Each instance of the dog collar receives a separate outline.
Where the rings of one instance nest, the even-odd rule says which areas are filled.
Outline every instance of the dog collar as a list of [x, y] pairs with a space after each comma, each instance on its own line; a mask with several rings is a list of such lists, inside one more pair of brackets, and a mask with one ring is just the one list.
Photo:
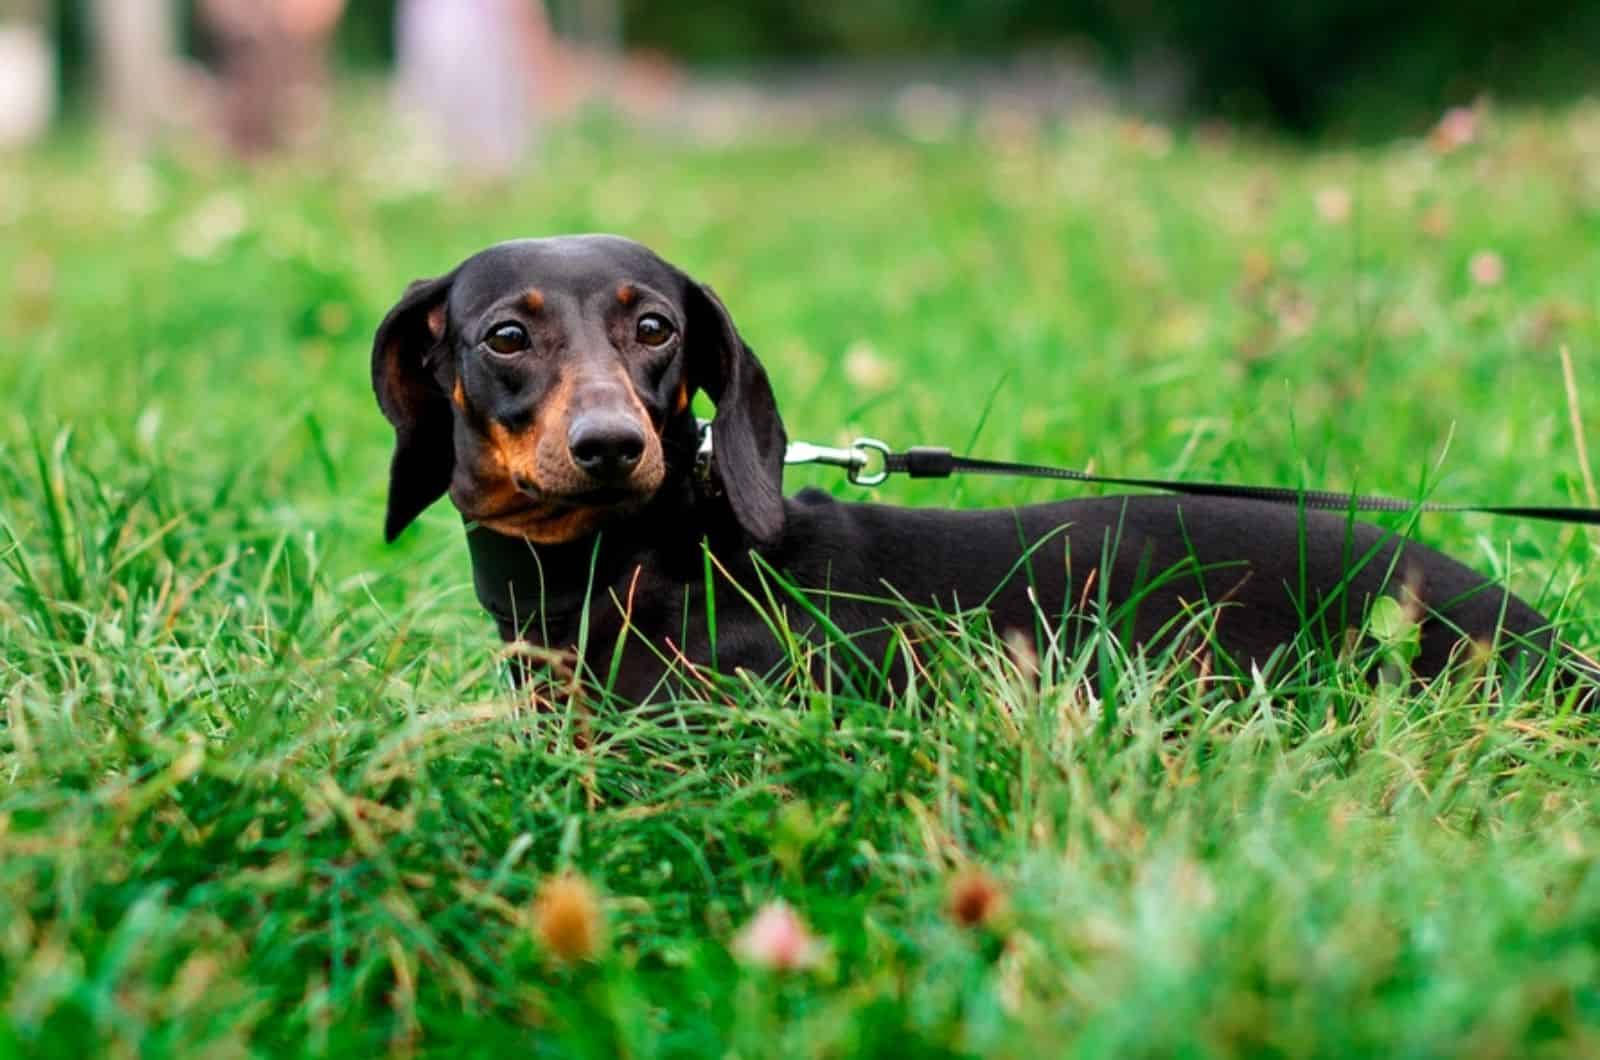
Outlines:
[[484, 527], [469, 524], [466, 531], [475, 591], [479, 603], [495, 620], [502, 630], [521, 631], [534, 616], [560, 614], [565, 607], [581, 607], [585, 578], [577, 579], [577, 591], [562, 591], [561, 584], [572, 573], [567, 570], [578, 556], [545, 556], [543, 550], [522, 539], [498, 533]]

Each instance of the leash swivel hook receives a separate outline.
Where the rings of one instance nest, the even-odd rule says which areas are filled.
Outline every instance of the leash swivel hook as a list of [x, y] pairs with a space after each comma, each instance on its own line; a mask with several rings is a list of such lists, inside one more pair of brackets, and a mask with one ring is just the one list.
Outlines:
[[871, 437], [858, 437], [846, 448], [821, 446], [805, 442], [792, 442], [787, 447], [784, 461], [786, 465], [819, 464], [845, 468], [848, 480], [853, 484], [863, 486], [876, 486], [887, 480], [891, 471], [890, 463], [891, 447], [885, 442]]
[[819, 464], [844, 468], [848, 479], [853, 485], [876, 486], [885, 481], [890, 475], [889, 458], [892, 451], [888, 444], [875, 438], [859, 437], [847, 448], [821, 446], [805, 442], [792, 442], [786, 447], [785, 465]]
[[[789, 442], [785, 451], [784, 465], [817, 464], [844, 468], [852, 485], [875, 486], [885, 482], [890, 475], [889, 459], [892, 449], [886, 442], [871, 437], [861, 437], [854, 440], [849, 447], [830, 447], [802, 441]], [[699, 438], [696, 463], [703, 477], [708, 474], [713, 454], [710, 421], [699, 420]]]
[[848, 480], [854, 484], [864, 486], [876, 486], [886, 481], [890, 474], [889, 457], [892, 451], [888, 444], [878, 439], [869, 437], [858, 437], [853, 442], [850, 452], [859, 458], [859, 462], [851, 466], [847, 472]]

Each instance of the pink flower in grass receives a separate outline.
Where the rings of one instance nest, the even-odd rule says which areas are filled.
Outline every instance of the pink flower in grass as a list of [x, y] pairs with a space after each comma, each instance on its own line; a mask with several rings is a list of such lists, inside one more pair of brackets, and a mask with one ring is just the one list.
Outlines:
[[1447, 110], [1429, 135], [1429, 142], [1435, 153], [1448, 154], [1474, 143], [1478, 139], [1480, 114], [1477, 107], [1457, 106]]
[[1505, 263], [1500, 254], [1490, 250], [1481, 250], [1474, 254], [1469, 261], [1469, 272], [1475, 283], [1481, 286], [1496, 286], [1503, 282], [1505, 275]]
[[793, 971], [817, 967], [826, 952], [826, 946], [815, 938], [800, 915], [785, 902], [778, 900], [765, 904], [733, 940], [732, 949], [736, 957], [746, 964], [777, 971]]

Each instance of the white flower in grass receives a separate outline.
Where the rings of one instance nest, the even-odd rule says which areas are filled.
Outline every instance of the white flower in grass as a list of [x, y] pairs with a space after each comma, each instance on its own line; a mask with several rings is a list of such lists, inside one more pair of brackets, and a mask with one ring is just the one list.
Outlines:
[[219, 192], [212, 195], [198, 205], [180, 222], [176, 235], [176, 249], [181, 256], [193, 260], [204, 260], [212, 257], [222, 250], [243, 232], [249, 223], [248, 213], [243, 203], [237, 196], [227, 192]]
[[1317, 213], [1326, 222], [1332, 224], [1344, 224], [1350, 219], [1353, 206], [1352, 195], [1348, 189], [1340, 186], [1328, 186], [1316, 192], [1315, 202]]
[[884, 358], [872, 345], [864, 341], [857, 341], [848, 348], [844, 356], [844, 373], [849, 382], [857, 387], [868, 390], [882, 390], [892, 385], [896, 380], [898, 374], [893, 363]]

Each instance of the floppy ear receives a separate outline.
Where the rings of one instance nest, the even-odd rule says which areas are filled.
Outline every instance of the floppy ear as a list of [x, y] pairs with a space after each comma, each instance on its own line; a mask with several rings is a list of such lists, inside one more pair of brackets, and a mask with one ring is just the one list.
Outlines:
[[710, 287], [691, 284], [689, 296], [688, 372], [691, 384], [705, 391], [718, 406], [711, 426], [716, 469], [738, 524], [758, 543], [771, 544], [780, 538], [784, 524], [782, 485], [786, 435], [764, 368], [738, 334], [727, 311]]
[[391, 464], [385, 531], [386, 541], [392, 542], [406, 526], [447, 490], [454, 470], [453, 418], [442, 375], [449, 370], [448, 360], [441, 363], [446, 329], [445, 304], [454, 273], [434, 279], [413, 282], [376, 330], [372, 355], [372, 382], [379, 406], [396, 431], [396, 445]]

